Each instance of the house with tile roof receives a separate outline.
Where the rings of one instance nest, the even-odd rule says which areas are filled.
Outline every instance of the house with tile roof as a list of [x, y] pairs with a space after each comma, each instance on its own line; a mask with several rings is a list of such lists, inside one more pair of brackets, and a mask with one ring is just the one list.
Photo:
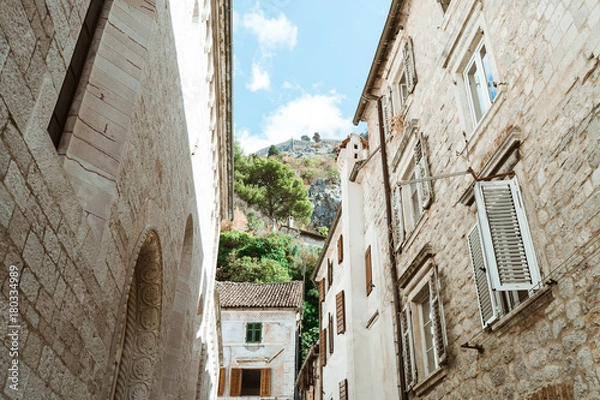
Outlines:
[[273, 283], [219, 282], [215, 286], [221, 309], [222, 362], [220, 371], [218, 389], [218, 398], [225, 400], [243, 397], [250, 400], [267, 399], [290, 400], [294, 399], [294, 384], [298, 367], [299, 334], [304, 286], [302, 281]]

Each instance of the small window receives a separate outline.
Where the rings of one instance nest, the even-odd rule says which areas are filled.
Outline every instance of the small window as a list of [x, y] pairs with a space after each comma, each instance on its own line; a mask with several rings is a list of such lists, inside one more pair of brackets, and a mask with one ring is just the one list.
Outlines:
[[341, 263], [343, 260], [344, 255], [343, 250], [343, 236], [341, 233], [340, 235], [337, 242], [338, 261], [338, 263]]
[[450, 4], [451, 0], [438, 0], [438, 2], [440, 5], [445, 14]]
[[232, 368], [231, 372], [230, 389], [230, 397], [247, 396], [270, 396], [271, 376], [271, 368], [255, 369], [246, 369]]
[[254, 322], [250, 323], [246, 323], [246, 343], [260, 343], [262, 340], [262, 323], [260, 322]]
[[334, 349], [334, 338], [333, 321], [333, 317], [330, 313], [329, 316], [329, 323], [328, 328], [329, 338], [328, 336], [329, 342], [329, 353], [333, 355]]
[[327, 270], [328, 288], [330, 288], [332, 284], [333, 280], [333, 265], [332, 261], [328, 259], [327, 263], [328, 265]]
[[494, 77], [492, 73], [489, 57], [483, 37], [477, 46], [473, 55], [469, 61], [463, 74], [468, 93], [469, 105], [475, 126], [479, 123], [489, 108], [496, 97], [497, 91], [494, 81]]
[[394, 115], [402, 114], [403, 111], [407, 103], [409, 93], [408, 86], [406, 69], [404, 69], [401, 74], [397, 84], [394, 91], [394, 95], [392, 99], [392, 106], [394, 111]]

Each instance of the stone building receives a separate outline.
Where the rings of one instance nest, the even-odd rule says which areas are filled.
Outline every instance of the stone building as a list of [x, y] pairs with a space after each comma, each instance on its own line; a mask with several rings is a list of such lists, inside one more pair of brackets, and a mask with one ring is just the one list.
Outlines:
[[2, 398], [104, 399], [108, 398], [205, 399], [215, 395], [219, 360], [213, 294], [216, 246], [221, 219], [230, 218], [232, 170], [230, 2], [98, 0], [32, 1], [3, 1], [0, 22], [0, 233], [1, 331], [12, 334], [0, 351]]
[[[385, 216], [375, 214], [379, 209], [373, 206], [384, 196], [380, 178], [372, 180], [368, 179], [379, 174], [366, 175], [367, 171], [381, 171], [381, 165], [375, 153], [369, 154], [368, 143], [357, 134], [352, 134], [340, 146], [337, 160], [342, 192], [342, 203], [312, 277], [319, 287], [320, 311], [320, 334], [319, 345], [322, 385], [317, 389], [317, 399], [336, 399], [359, 398], [388, 399], [396, 397], [399, 383], [394, 353], [387, 348], [394, 340], [394, 308], [390, 307], [392, 290], [384, 291], [385, 283], [391, 279], [385, 277], [386, 270], [382, 267], [387, 237], [380, 238], [377, 223]], [[377, 377], [377, 384], [367, 377]]]
[[[342, 196], [342, 229], [332, 230], [332, 235], [346, 235], [343, 221], [350, 220], [375, 242], [378, 262], [372, 262], [372, 276], [386, 279], [382, 285], [374, 279], [376, 298], [388, 299], [394, 336], [384, 344], [395, 359], [382, 360], [379, 352], [368, 355], [379, 368], [397, 371], [399, 390], [391, 398], [414, 399], [596, 399], [600, 398], [600, 254], [600, 115], [600, 3], [593, 1], [490, 2], [474, 0], [420, 1], [393, 1], [353, 120], [368, 122], [369, 156], [354, 162], [356, 173], [351, 176], [361, 187], [356, 196]], [[324, 399], [368, 399], [350, 379], [345, 390], [334, 390], [341, 377], [323, 368]], [[359, 320], [367, 315], [346, 302], [346, 321]], [[334, 256], [333, 283], [343, 271], [358, 271], [360, 267], [344, 264], [339, 270]], [[364, 332], [366, 325], [356, 324], [354, 333], [348, 321], [346, 336]], [[363, 287], [366, 279], [358, 274], [350, 286]], [[361, 368], [357, 360], [348, 359], [348, 370]], [[369, 345], [373, 338], [361, 336], [361, 344]], [[352, 252], [355, 242], [342, 247]], [[356, 263], [366, 265], [357, 255]]]
[[303, 296], [303, 282], [299, 281], [260, 284], [256, 283], [217, 282], [216, 287], [221, 308], [221, 323], [223, 362], [220, 371], [218, 390], [218, 398], [233, 400], [241, 396], [250, 400], [269, 399], [290, 400], [295, 399], [295, 381], [297, 370], [299, 343], [299, 332], [301, 319]]

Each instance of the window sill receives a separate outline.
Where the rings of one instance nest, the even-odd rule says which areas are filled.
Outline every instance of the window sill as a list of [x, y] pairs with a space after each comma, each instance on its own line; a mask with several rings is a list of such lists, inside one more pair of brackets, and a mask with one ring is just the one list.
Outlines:
[[416, 395], [420, 397], [430, 391], [440, 382], [446, 377], [446, 369], [442, 366], [435, 371], [430, 374], [424, 381], [420, 382], [414, 386], [412, 390], [413, 390]]
[[495, 332], [505, 329], [509, 329], [516, 325], [521, 326], [524, 321], [539, 309], [553, 301], [552, 286], [546, 285], [543, 287], [522, 303], [499, 320], [491, 323], [488, 329]]

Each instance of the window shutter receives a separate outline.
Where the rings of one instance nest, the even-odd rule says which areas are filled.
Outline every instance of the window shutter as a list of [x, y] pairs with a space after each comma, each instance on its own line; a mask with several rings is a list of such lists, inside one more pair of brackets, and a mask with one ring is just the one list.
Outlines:
[[325, 298], [325, 279], [321, 279], [318, 283], [319, 299], [320, 302], [323, 302]]
[[270, 396], [271, 388], [271, 369], [269, 368], [264, 368], [261, 370], [260, 381], [260, 396]]
[[234, 397], [236, 396], [240, 396], [241, 394], [242, 374], [242, 370], [238, 368], [232, 368], [231, 370], [230, 385], [230, 396]]
[[319, 353], [321, 365], [324, 366], [326, 365], [327, 357], [327, 329], [325, 328], [320, 332], [319, 349]]
[[440, 299], [439, 290], [440, 286], [437, 266], [434, 266], [430, 276], [429, 285], [430, 302], [434, 344], [439, 364], [443, 364], [446, 360], [447, 355], [446, 350], [446, 337], [445, 326], [442, 303]]
[[407, 78], [407, 87], [408, 93], [413, 93], [415, 87], [417, 82], [417, 78], [416, 73], [414, 59], [413, 45], [412, 38], [409, 36], [407, 39], [403, 49], [403, 55], [405, 67]]
[[397, 185], [395, 186], [393, 193], [392, 205], [395, 221], [392, 222], [393, 226], [393, 231], [395, 243], [395, 250], [398, 250], [401, 246], [404, 240], [404, 229], [402, 208], [402, 204], [401, 187]]
[[365, 254], [366, 277], [366, 293], [368, 297], [372, 291], [373, 287], [372, 272], [371, 249], [371, 246], [369, 246]]
[[514, 178], [510, 180], [483, 182], [476, 182], [474, 188], [481, 237], [484, 248], [484, 254], [489, 270], [489, 275], [492, 289], [501, 291], [524, 290], [530, 290], [540, 283], [541, 279], [533, 248], [533, 244], [522, 202], [521, 194], [517, 182]]
[[224, 392], [226, 373], [226, 369], [224, 368], [220, 368], [219, 372], [218, 389], [218, 396], [223, 396]]
[[475, 224], [468, 235], [468, 243], [470, 256], [474, 272], [474, 278], [482, 324], [484, 327], [498, 318], [496, 303], [488, 280], [486, 263], [480, 236], [479, 225]]
[[327, 261], [328, 267], [327, 271], [328, 283], [328, 288], [331, 287], [333, 280], [333, 265], [332, 261], [328, 259], [328, 263]]
[[401, 314], [401, 321], [402, 347], [404, 366], [404, 372], [406, 387], [407, 390], [411, 389], [416, 382], [416, 370], [414, 358], [414, 344], [412, 326], [412, 318], [409, 305], [406, 305]]
[[340, 234], [337, 245], [338, 255], [338, 263], [341, 263], [343, 260], [343, 255], [344, 257], [343, 250], [343, 235]]
[[384, 122], [384, 130], [386, 135], [391, 135], [392, 131], [392, 110], [391, 91], [388, 90], [383, 96], [382, 99], [383, 116]]
[[337, 330], [337, 334], [341, 334], [345, 332], [346, 328], [345, 311], [345, 296], [343, 290], [336, 295], [336, 316]]
[[[414, 151], [415, 173], [417, 179], [430, 177], [430, 174], [428, 166], [428, 160], [426, 144], [424, 135], [421, 132], [418, 136]], [[430, 180], [417, 183], [417, 188], [419, 196], [419, 202], [422, 209], [428, 208], [432, 201], [432, 184]]]
[[328, 336], [329, 342], [329, 353], [333, 355], [334, 349], [334, 338], [333, 321], [333, 317], [330, 313], [329, 316], [329, 321], [328, 330], [329, 338]]
[[348, 383], [347, 379], [342, 380], [344, 381], [339, 382], [339, 396], [340, 400], [348, 400]]

